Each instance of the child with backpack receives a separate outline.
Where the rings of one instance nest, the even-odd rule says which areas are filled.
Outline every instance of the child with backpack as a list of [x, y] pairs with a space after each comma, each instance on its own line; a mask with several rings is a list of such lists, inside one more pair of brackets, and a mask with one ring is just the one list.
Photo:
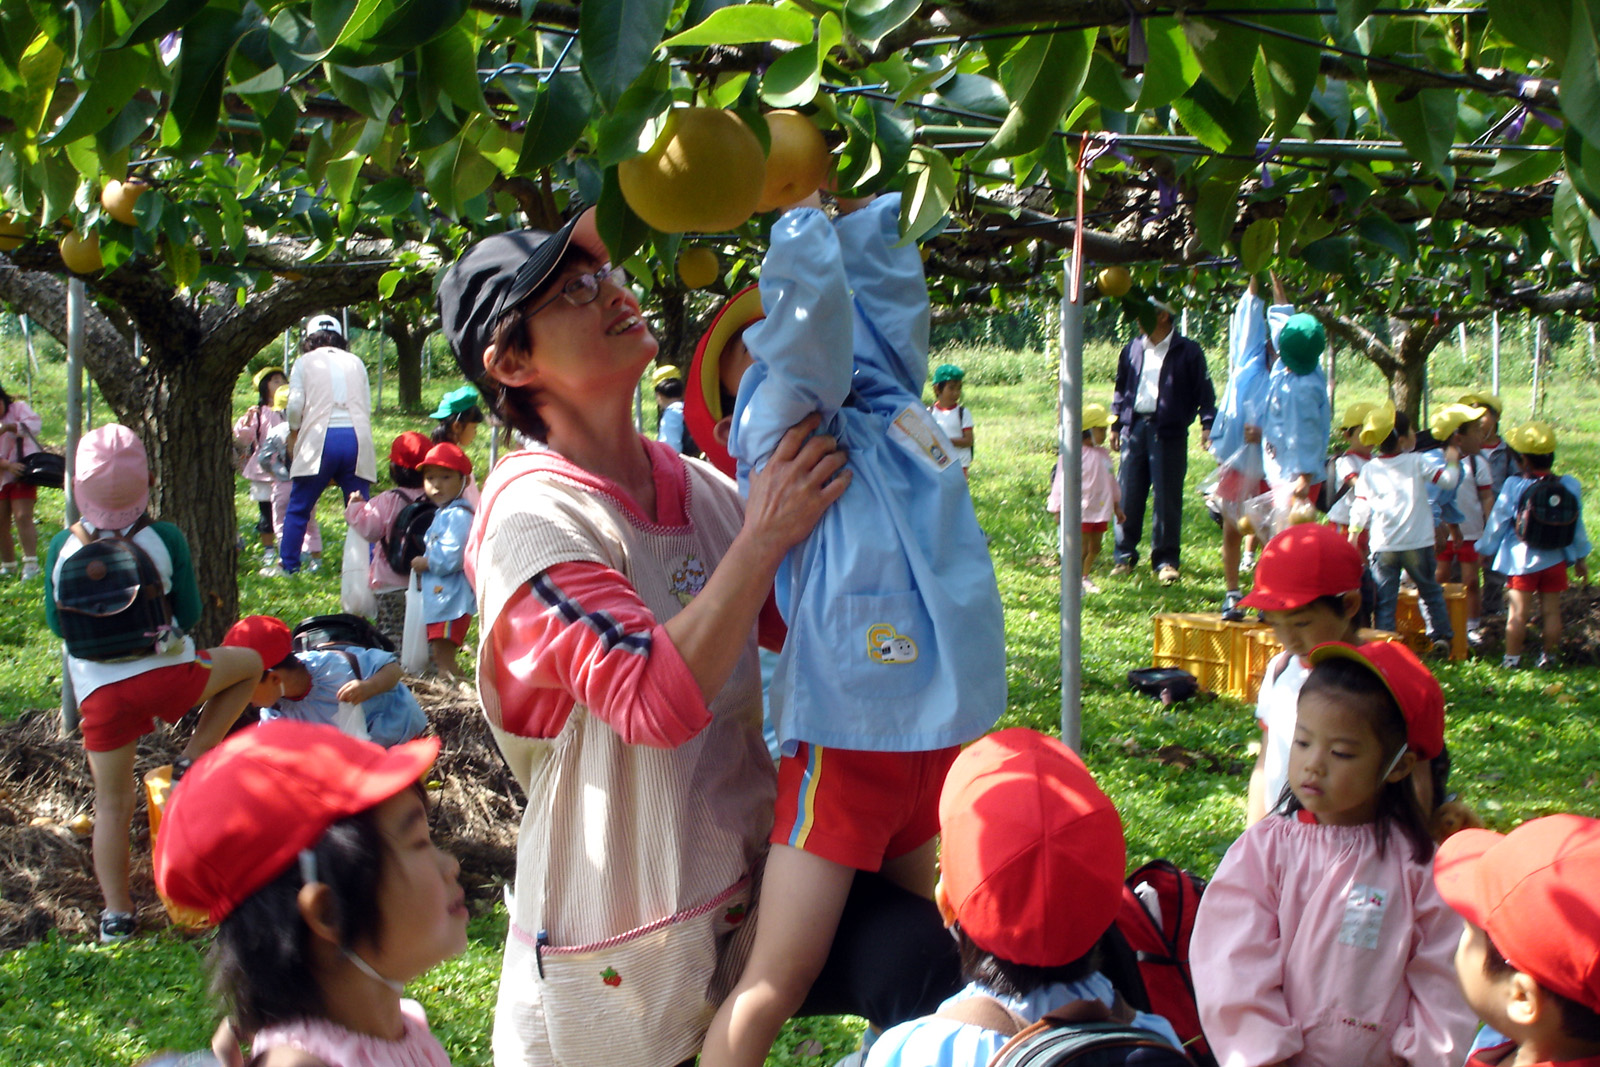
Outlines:
[[238, 1040], [249, 1040], [254, 1063], [382, 1067], [449, 1067], [449, 1057], [429, 1029], [421, 1005], [403, 997], [403, 985], [466, 949], [469, 912], [458, 878], [459, 862], [432, 842], [422, 777], [438, 755], [440, 741], [431, 737], [388, 749], [348, 737], [327, 726], [278, 720], [238, 734], [198, 761], [173, 791], [154, 848], [156, 886], [173, 904], [204, 913], [216, 927], [208, 958], [213, 984], [228, 1014], [212, 1045], [240, 1063]]
[[1479, 578], [1480, 556], [1476, 547], [1495, 499], [1489, 461], [1483, 453], [1483, 441], [1493, 415], [1488, 408], [1457, 403], [1440, 409], [1432, 420], [1435, 439], [1454, 445], [1461, 451], [1462, 477], [1451, 499], [1458, 520], [1453, 528], [1445, 529], [1438, 552], [1438, 581], [1443, 582], [1458, 580], [1463, 584], [1466, 598], [1468, 641], [1476, 646], [1482, 643], [1481, 624], [1482, 602]]
[[934, 422], [943, 431], [953, 447], [964, 472], [969, 472], [973, 457], [974, 425], [970, 412], [961, 403], [965, 371], [958, 365], [945, 363], [935, 368], [931, 380], [935, 403], [928, 409]]
[[1458, 980], [1473, 1011], [1488, 1024], [1480, 1034], [1465, 1067], [1510, 1067], [1517, 1063], [1557, 1067], [1591, 1067], [1600, 1062], [1600, 821], [1570, 813], [1530, 820], [1504, 836], [1481, 828], [1459, 832], [1441, 845], [1433, 874], [1439, 893], [1468, 924], [1454, 961]]
[[1124, 1063], [1131, 1052], [1151, 1066], [1189, 1064], [1167, 1019], [1129, 1009], [1101, 969], [1101, 945], [1122, 907], [1126, 849], [1120, 816], [1077, 755], [1058, 740], [1025, 728], [1012, 728], [984, 737], [963, 751], [950, 768], [939, 801], [943, 867], [934, 900], [957, 943], [966, 987], [942, 1004], [937, 1013], [890, 1028], [869, 1047], [866, 1067], [981, 1067], [1013, 1061], [994, 1056], [1013, 1036], [1045, 1020], [1033, 1042], [1079, 1039], [1107, 1024], [1096, 1063]]
[[1541, 617], [1543, 646], [1537, 666], [1542, 670], [1557, 667], [1562, 633], [1561, 594], [1568, 586], [1567, 569], [1570, 565], [1585, 582], [1588, 577], [1586, 559], [1591, 547], [1583, 524], [1580, 482], [1572, 476], [1552, 473], [1557, 436], [1547, 423], [1531, 422], [1506, 432], [1505, 439], [1517, 456], [1521, 473], [1506, 479], [1478, 542], [1480, 553], [1492, 559], [1491, 568], [1507, 576], [1508, 614], [1502, 668], [1513, 669], [1520, 666], [1533, 605], [1537, 596]]
[[52, 539], [46, 558], [45, 615], [51, 630], [65, 641], [68, 672], [77, 698], [83, 740], [95, 786], [92, 860], [106, 906], [98, 922], [101, 942], [125, 941], [137, 930], [129, 879], [129, 833], [135, 801], [134, 765], [138, 739], [153, 730], [155, 718], [174, 724], [196, 704], [204, 705], [181, 759], [191, 762], [219, 742], [244, 710], [261, 669], [261, 659], [251, 650], [228, 648], [198, 650], [186, 631], [197, 622], [203, 609], [184, 534], [171, 523], [151, 521], [146, 511], [153, 481], [143, 444], [130, 428], [112, 423], [86, 433], [76, 449], [73, 494], [82, 519]]
[[389, 451], [391, 488], [368, 499], [352, 492], [347, 502], [346, 523], [373, 546], [369, 566], [369, 583], [376, 599], [375, 624], [396, 648], [402, 645], [404, 625], [404, 598], [413, 559], [423, 551], [425, 534], [435, 510], [424, 494], [420, 465], [431, 444], [428, 436], [411, 430], [396, 436]]
[[1438, 682], [1409, 649], [1393, 641], [1359, 646], [1334, 642], [1310, 650], [1311, 671], [1301, 687], [1288, 770], [1289, 802], [1247, 830], [1230, 848], [1201, 899], [1190, 946], [1202, 1026], [1219, 1063], [1244, 1067], [1333, 1065], [1457, 1067], [1476, 1028], [1450, 964], [1463, 927], [1435, 890], [1430, 872], [1434, 843], [1410, 778], [1416, 761], [1441, 755], [1444, 736], [1444, 698]]
[[262, 467], [260, 454], [267, 435], [273, 427], [285, 421], [281, 412], [273, 409], [273, 399], [280, 388], [287, 389], [288, 380], [279, 366], [268, 366], [257, 371], [252, 380], [258, 391], [258, 402], [237, 419], [233, 426], [233, 445], [240, 472], [249, 485], [250, 499], [257, 504], [259, 516], [255, 528], [261, 545], [265, 551], [264, 565], [275, 559], [276, 529], [273, 513], [274, 476]]
[[402, 669], [394, 654], [383, 649], [351, 646], [295, 651], [290, 627], [277, 617], [260, 615], [239, 619], [225, 635], [223, 645], [254, 650], [264, 666], [252, 683], [249, 702], [261, 709], [262, 722], [286, 719], [336, 726], [350, 735], [389, 747], [417, 738], [427, 726], [428, 718], [402, 680]]
[[430, 652], [435, 669], [444, 678], [462, 680], [466, 678], [457, 665], [457, 653], [464, 642], [478, 603], [464, 570], [466, 544], [474, 516], [474, 506], [465, 498], [465, 488], [473, 470], [469, 458], [453, 443], [434, 444], [421, 461], [424, 494], [437, 510], [427, 531], [425, 551], [411, 562], [412, 569], [420, 574]]

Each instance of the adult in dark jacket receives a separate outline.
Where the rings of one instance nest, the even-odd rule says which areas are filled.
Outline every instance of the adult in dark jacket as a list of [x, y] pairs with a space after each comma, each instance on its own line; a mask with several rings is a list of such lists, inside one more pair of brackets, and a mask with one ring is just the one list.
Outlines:
[[1180, 541], [1183, 492], [1188, 460], [1187, 431], [1198, 414], [1202, 429], [1202, 447], [1209, 447], [1209, 432], [1216, 413], [1215, 394], [1201, 346], [1173, 330], [1171, 304], [1152, 298], [1156, 316], [1152, 326], [1125, 346], [1119, 358], [1113, 402], [1117, 420], [1110, 444], [1121, 451], [1120, 483], [1125, 520], [1116, 526], [1113, 574], [1129, 574], [1137, 563], [1147, 501], [1154, 489], [1150, 562], [1159, 580], [1168, 585], [1180, 578]]

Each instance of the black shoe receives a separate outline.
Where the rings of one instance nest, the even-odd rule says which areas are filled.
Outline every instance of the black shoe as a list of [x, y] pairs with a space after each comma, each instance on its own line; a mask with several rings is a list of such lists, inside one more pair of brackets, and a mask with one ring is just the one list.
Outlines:
[[1232, 591], [1225, 594], [1220, 617], [1227, 622], [1243, 622], [1246, 618], [1246, 613], [1239, 605], [1242, 599], [1242, 594], [1236, 591]]

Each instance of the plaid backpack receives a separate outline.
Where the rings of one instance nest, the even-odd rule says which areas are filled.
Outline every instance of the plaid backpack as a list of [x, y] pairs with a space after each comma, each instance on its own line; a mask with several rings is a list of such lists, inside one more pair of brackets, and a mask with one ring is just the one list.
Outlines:
[[1532, 549], [1562, 549], [1570, 546], [1575, 539], [1576, 525], [1580, 512], [1580, 504], [1576, 494], [1554, 475], [1546, 473], [1539, 476], [1523, 492], [1518, 502], [1515, 515], [1515, 531], [1518, 537]]
[[164, 637], [174, 632], [171, 603], [162, 576], [153, 559], [132, 538], [151, 522], [143, 515], [125, 534], [103, 530], [91, 535], [81, 523], [72, 525], [71, 532], [83, 546], [62, 563], [55, 596], [61, 630], [69, 654], [80, 659], [108, 662], [136, 659], [153, 653]]
[[1000, 1033], [1009, 1040], [990, 1058], [986, 1067], [1070, 1067], [1193, 1067], [1191, 1060], [1161, 1036], [1133, 1024], [1133, 1009], [1120, 998], [1110, 1010], [1100, 1001], [1077, 1001], [1066, 1004], [1031, 1023], [991, 996], [977, 995], [940, 1008], [936, 1016]]

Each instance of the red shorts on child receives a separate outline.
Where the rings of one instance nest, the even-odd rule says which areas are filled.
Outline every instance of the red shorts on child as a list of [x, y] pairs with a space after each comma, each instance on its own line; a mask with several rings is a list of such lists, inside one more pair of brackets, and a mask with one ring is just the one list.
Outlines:
[[449, 622], [431, 623], [427, 625], [427, 640], [448, 640], [458, 648], [464, 644], [472, 617], [469, 613]]
[[1480, 558], [1475, 546], [1476, 541], [1467, 541], [1457, 542], [1447, 538], [1445, 544], [1437, 551], [1437, 561], [1442, 562], [1456, 561], [1465, 564], [1477, 564]]
[[0, 488], [0, 500], [37, 500], [37, 487], [31, 484], [14, 481]]
[[1508, 576], [1507, 586], [1513, 591], [1542, 593], [1551, 592], [1562, 592], [1569, 588], [1567, 565], [1563, 563], [1532, 573]]
[[1103, 522], [1085, 522], [1081, 524], [1081, 529], [1083, 533], [1102, 534], [1107, 531], [1110, 523], [1102, 521]]
[[1228, 467], [1224, 468], [1214, 491], [1216, 498], [1227, 501], [1241, 502], [1271, 491], [1271, 487], [1266, 480], [1260, 479], [1253, 485], [1247, 485], [1241, 473], [1236, 468]]
[[149, 671], [96, 689], [81, 702], [79, 709], [84, 748], [96, 752], [114, 751], [134, 742], [152, 731], [154, 718], [175, 724], [198, 702], [209, 680], [212, 666], [208, 651], [199, 650], [192, 661]]
[[960, 750], [959, 746], [913, 753], [859, 751], [801, 743], [796, 753], [780, 759], [775, 826], [769, 839], [859, 870], [878, 871], [883, 861], [911, 853], [938, 834], [938, 803], [945, 776]]

